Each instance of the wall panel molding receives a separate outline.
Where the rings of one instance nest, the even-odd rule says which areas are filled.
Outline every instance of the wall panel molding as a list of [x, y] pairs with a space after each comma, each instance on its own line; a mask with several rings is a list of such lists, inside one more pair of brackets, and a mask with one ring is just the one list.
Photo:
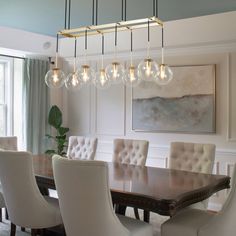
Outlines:
[[[228, 65], [227, 84], [228, 82], [227, 91], [227, 98], [228, 120], [228, 125], [227, 129], [228, 141], [232, 142], [236, 142], [236, 134], [236, 130], [232, 130], [234, 129], [233, 126], [236, 127], [236, 125], [232, 122], [236, 122], [233, 116], [233, 112], [235, 112], [235, 108], [234, 110], [233, 107], [236, 107], [235, 99], [236, 99], [235, 95], [233, 93], [236, 89], [236, 83], [232, 81], [235, 78], [234, 71], [233, 71], [235, 66], [233, 62], [233, 58], [232, 54], [228, 54]], [[235, 53], [234, 55], [234, 60], [236, 58]], [[234, 137], [233, 135], [232, 132], [233, 133], [235, 133]]]
[[[115, 121], [113, 116], [107, 111], [106, 112], [104, 111], [99, 110], [98, 105], [98, 92], [99, 92], [96, 88], [95, 97], [95, 131], [96, 135], [114, 136], [115, 135], [120, 136], [124, 136], [125, 134], [126, 115], [126, 93], [125, 86], [122, 85], [121, 89], [122, 91], [122, 104], [121, 106], [122, 118], [121, 120], [117, 122]], [[114, 129], [103, 131], [102, 127], [101, 129], [99, 128], [98, 119], [99, 114], [97, 113], [103, 114], [105, 119], [107, 117], [111, 120], [106, 124], [111, 124], [112, 122], [114, 126], [116, 126], [120, 125], [122, 127], [118, 130], [114, 131]], [[108, 97], [108, 99], [111, 99], [111, 97]]]

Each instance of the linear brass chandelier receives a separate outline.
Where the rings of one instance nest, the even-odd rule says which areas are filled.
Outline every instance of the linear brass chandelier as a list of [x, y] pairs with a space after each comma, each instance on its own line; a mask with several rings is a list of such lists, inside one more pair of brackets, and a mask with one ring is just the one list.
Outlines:
[[[147, 18], [127, 21], [126, 15], [127, 9], [127, 0], [121, 0], [121, 20], [120, 22], [98, 25], [98, 0], [92, 0], [92, 25], [73, 29], [70, 28], [70, 22], [71, 0], [65, 0], [65, 26], [63, 30], [58, 31], [57, 35], [56, 52], [55, 67], [47, 72], [45, 79], [46, 84], [51, 88], [59, 88], [65, 85], [68, 90], [77, 90], [88, 84], [94, 84], [97, 88], [102, 89], [108, 88], [113, 84], [123, 83], [129, 87], [135, 87], [142, 81], [154, 81], [160, 85], [167, 85], [173, 78], [173, 73], [171, 69], [164, 61], [164, 24], [158, 17], [158, 0], [153, 0], [153, 16]], [[69, 38], [74, 38], [74, 62], [73, 71], [66, 76], [62, 70], [58, 67], [58, 50], [59, 36]], [[133, 31], [142, 28], [147, 29], [147, 56], [136, 66], [133, 61]], [[87, 60], [88, 37], [92, 35], [100, 35], [101, 39], [101, 65], [96, 72], [90, 65]], [[117, 45], [118, 41], [118, 31], [130, 31], [130, 61], [126, 68], [119, 62]], [[154, 26], [161, 26], [161, 64], [157, 64], [150, 56], [150, 27]], [[104, 55], [105, 35], [108, 33], [114, 33], [114, 58], [111, 63], [106, 66], [104, 64]], [[79, 38], [84, 36], [84, 52], [83, 59], [84, 63], [77, 69], [77, 38]]]

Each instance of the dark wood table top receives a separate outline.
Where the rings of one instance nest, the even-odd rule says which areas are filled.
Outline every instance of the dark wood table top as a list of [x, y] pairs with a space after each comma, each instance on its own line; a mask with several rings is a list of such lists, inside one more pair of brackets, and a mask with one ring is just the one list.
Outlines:
[[[164, 215], [172, 216], [179, 210], [192, 204], [206, 199], [216, 192], [229, 187], [231, 177], [219, 175], [203, 174], [184, 171], [175, 170], [151, 167], [144, 167], [114, 163], [108, 163], [109, 171], [109, 179], [113, 202], [119, 204], [136, 207], [149, 211], [155, 212]], [[51, 157], [43, 155], [34, 156], [34, 168], [37, 182], [40, 187], [55, 189], [53, 174]]]

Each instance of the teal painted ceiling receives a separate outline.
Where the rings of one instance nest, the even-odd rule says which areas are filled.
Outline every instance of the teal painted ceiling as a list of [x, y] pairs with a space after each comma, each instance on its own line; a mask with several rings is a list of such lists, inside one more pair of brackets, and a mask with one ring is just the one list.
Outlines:
[[[56, 32], [64, 27], [64, 0], [0, 0], [0, 26], [5, 26], [42, 34], [55, 36]], [[164, 21], [180, 19], [218, 13], [236, 10], [236, 0], [159, 0], [159, 18]], [[71, 23], [71, 28], [91, 24], [91, 18], [92, 0], [72, 0]], [[103, 23], [116, 22], [121, 20], [121, 0], [99, 0], [98, 23]], [[134, 19], [152, 16], [152, 0], [127, 0], [127, 19]]]

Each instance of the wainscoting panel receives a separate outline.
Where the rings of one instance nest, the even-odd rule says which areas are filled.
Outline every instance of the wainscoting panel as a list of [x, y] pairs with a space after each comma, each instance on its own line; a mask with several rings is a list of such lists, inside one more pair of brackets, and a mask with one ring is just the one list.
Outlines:
[[98, 135], [118, 135], [122, 136], [125, 135], [125, 89], [123, 85], [115, 85], [117, 86], [113, 86], [108, 89], [104, 90], [96, 90], [96, 118], [95, 123], [96, 121], [95, 133]]
[[70, 127], [71, 134], [76, 135], [87, 135], [91, 133], [91, 87], [89, 86], [82, 89], [78, 92], [72, 92], [68, 93], [68, 104], [67, 111], [68, 109], [67, 117]]
[[229, 56], [230, 63], [229, 64], [229, 73], [228, 92], [228, 109], [229, 113], [228, 130], [228, 137], [229, 141], [231, 141], [236, 142], [236, 100], [236, 92], [235, 94], [236, 88], [236, 76], [235, 78], [236, 69], [235, 65], [236, 61], [236, 54], [234, 53]]

